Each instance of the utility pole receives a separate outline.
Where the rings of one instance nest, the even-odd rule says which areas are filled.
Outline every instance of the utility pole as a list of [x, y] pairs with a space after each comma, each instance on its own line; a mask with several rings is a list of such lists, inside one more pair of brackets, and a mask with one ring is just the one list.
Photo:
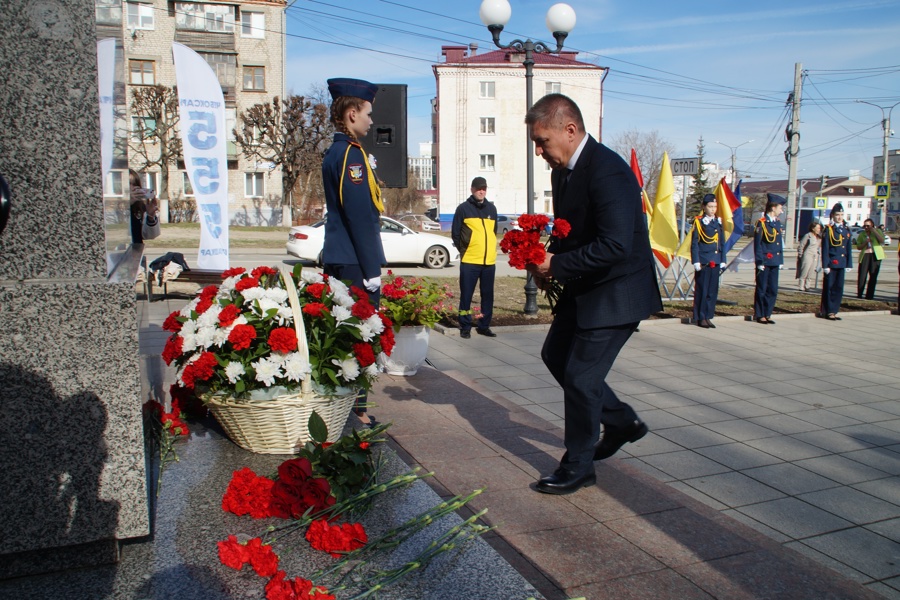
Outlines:
[[784, 231], [789, 234], [784, 237], [784, 248], [789, 249], [794, 247], [795, 228], [794, 223], [797, 201], [797, 189], [796, 182], [799, 147], [799, 132], [802, 83], [802, 63], [795, 63], [794, 88], [789, 100], [792, 104], [792, 119], [789, 128], [785, 131], [788, 138], [789, 146], [785, 154], [789, 166], [788, 183], [787, 214]]

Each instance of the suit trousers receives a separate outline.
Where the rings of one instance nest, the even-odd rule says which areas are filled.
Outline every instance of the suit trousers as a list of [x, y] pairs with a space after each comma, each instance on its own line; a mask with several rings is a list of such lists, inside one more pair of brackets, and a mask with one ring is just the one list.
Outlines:
[[881, 261], [876, 259], [874, 253], [863, 253], [859, 268], [858, 279], [857, 296], [862, 297], [865, 291], [865, 298], [870, 300], [874, 298], [875, 289], [879, 272], [880, 271]]
[[465, 331], [470, 330], [473, 324], [471, 312], [471, 304], [476, 284], [480, 282], [479, 290], [481, 301], [481, 311], [482, 315], [477, 323], [477, 327], [482, 329], [489, 328], [491, 323], [494, 292], [494, 285], [496, 265], [481, 265], [465, 263], [460, 263], [460, 287], [459, 318], [460, 330]]
[[754, 318], [767, 318], [771, 317], [777, 298], [779, 278], [779, 266], [765, 266], [761, 272], [757, 267], [756, 274], [756, 284], [754, 304]]
[[566, 451], [559, 465], [581, 476], [593, 471], [594, 444], [599, 440], [601, 423], [605, 429], [630, 428], [638, 418], [635, 412], [628, 404], [621, 401], [604, 380], [619, 353], [637, 327], [638, 323], [595, 329], [582, 329], [577, 326], [574, 306], [570, 305], [557, 313], [543, 346], [541, 356], [546, 366], [564, 391], [565, 446]]
[[719, 267], [710, 267], [704, 264], [699, 272], [695, 272], [695, 285], [693, 311], [693, 317], [695, 322], [712, 319], [714, 315], [718, 292], [720, 279], [720, 274]]
[[824, 275], [822, 289], [821, 304], [821, 308], [820, 312], [822, 316], [826, 316], [830, 314], [837, 314], [839, 311], [844, 289], [845, 277], [845, 269], [831, 268], [829, 273]]

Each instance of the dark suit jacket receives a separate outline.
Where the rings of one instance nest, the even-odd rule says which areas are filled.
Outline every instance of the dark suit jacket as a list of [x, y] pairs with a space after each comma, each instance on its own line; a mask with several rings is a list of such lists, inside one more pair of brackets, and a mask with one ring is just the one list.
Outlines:
[[662, 308], [639, 186], [631, 169], [618, 154], [589, 137], [560, 198], [559, 191], [567, 169], [555, 170], [552, 181], [555, 217], [565, 219], [573, 227], [568, 236], [560, 240], [554, 238], [549, 249], [553, 254], [550, 271], [565, 287], [558, 310], [571, 310], [570, 301], [575, 303], [577, 325], [581, 328], [609, 327], [637, 322]]

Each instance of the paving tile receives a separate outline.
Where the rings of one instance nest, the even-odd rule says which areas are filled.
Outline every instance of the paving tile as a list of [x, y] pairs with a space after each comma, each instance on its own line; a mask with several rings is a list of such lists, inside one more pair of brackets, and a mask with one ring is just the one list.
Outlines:
[[[893, 399], [888, 401], [869, 404], [870, 408], [895, 415], [896, 416], [900, 416], [900, 400], [895, 399], [900, 396], [900, 391], [892, 390], [895, 395]], [[896, 382], [896, 373], [890, 377]]]
[[801, 377], [803, 378], [792, 379], [790, 380], [793, 385], [815, 392], [821, 392], [833, 389], [833, 384], [821, 380], [821, 379], [809, 377]]
[[672, 481], [667, 483], [668, 486], [700, 502], [705, 505], [718, 511], [724, 511], [728, 509], [728, 506], [690, 486], [685, 483], [678, 481]]
[[670, 484], [675, 481], [674, 477], [655, 468], [639, 458], [622, 458], [619, 459], [621, 463], [629, 466], [649, 475], [659, 481], [668, 483]]
[[782, 434], [788, 435], [817, 430], [822, 429], [817, 425], [790, 416], [781, 414], [757, 417], [746, 419], [750, 422]]
[[831, 453], [843, 453], [866, 448], [871, 447], [872, 444], [859, 439], [841, 433], [833, 430], [821, 430], [799, 433], [792, 436], [796, 439], [819, 447]]
[[[498, 359], [493, 359], [489, 357], [484, 357], [478, 354], [473, 354], [472, 358], [473, 364], [466, 365], [480, 371], [484, 376], [496, 379], [500, 379], [506, 377], [521, 377], [533, 375], [533, 374], [515, 366], [504, 363]], [[486, 364], [481, 361], [488, 361]]]
[[767, 453], [742, 443], [732, 443], [696, 449], [698, 453], [735, 470], [740, 470], [783, 462], [779, 458]]
[[521, 389], [515, 390], [516, 393], [531, 401], [531, 403], [540, 405], [549, 402], [559, 402], [564, 401], [564, 394], [562, 389], [558, 386], [554, 384], [553, 386], [541, 388]]
[[769, 453], [785, 461], [793, 461], [828, 454], [828, 451], [821, 448], [804, 442], [791, 436], [781, 436], [779, 437], [767, 438], [760, 440], [751, 440], [744, 442], [753, 447]]
[[717, 404], [715, 408], [729, 413], [736, 417], [741, 418], [755, 417], [760, 416], [774, 414], [776, 411], [770, 408], [762, 406], [758, 404], [744, 400], [732, 401]]
[[642, 410], [637, 409], [634, 403], [630, 403], [632, 407], [638, 412], [642, 420], [646, 422], [651, 430], [655, 430], [690, 425], [691, 423], [667, 410], [658, 409]]
[[894, 504], [900, 505], [900, 477], [891, 477], [882, 479], [855, 484], [854, 488], [873, 496]]
[[435, 473], [434, 478], [454, 494], [467, 494], [477, 489], [486, 488], [490, 490], [506, 490], [510, 489], [525, 490], [533, 482], [534, 478], [502, 456], [462, 460], [455, 458], [448, 460], [428, 462], [427, 469]]
[[704, 424], [706, 428], [736, 441], [745, 441], [778, 436], [779, 433], [751, 422], [739, 419], [730, 419], [732, 420]]
[[669, 495], [659, 493], [656, 489], [620, 469], [609, 465], [598, 463], [596, 469], [598, 484], [568, 497], [570, 502], [600, 522], [604, 522], [678, 508], [681, 504]]
[[722, 421], [732, 420], [733, 416], [729, 413], [718, 410], [710, 406], [698, 404], [688, 406], [671, 408], [668, 412], [695, 424], [704, 424]]
[[838, 413], [858, 420], [862, 422], [871, 423], [883, 421], [887, 421], [895, 419], [896, 415], [869, 407], [864, 405], [851, 404], [846, 406], [836, 407], [831, 410]]
[[795, 498], [782, 498], [737, 508], [737, 511], [766, 525], [793, 539], [799, 539], [847, 528], [854, 526], [851, 522]]
[[495, 456], [496, 451], [467, 433], [462, 433], [447, 431], [440, 436], [438, 444], [435, 436], [431, 434], [405, 435], [392, 435], [395, 441], [407, 452], [417, 459], [421, 463], [426, 464], [431, 461], [440, 460], [447, 457], [448, 448], [452, 448], [453, 456], [458, 459], [477, 458]]
[[755, 385], [758, 389], [768, 391], [771, 395], [780, 396], [788, 396], [796, 394], [802, 393], [807, 389], [788, 382], [782, 381], [758, 381]]
[[670, 567], [675, 567], [732, 555], [752, 550], [754, 546], [717, 523], [683, 507], [633, 518], [623, 519], [610, 522], [606, 524], [626, 539], [648, 552], [655, 558]]
[[651, 466], [680, 480], [700, 476], [726, 472], [728, 468], [691, 451], [669, 452], [671, 453], [645, 456], [641, 459]]
[[885, 501], [850, 487], [838, 487], [799, 495], [798, 498], [852, 522], [858, 524], [867, 524], [900, 516], [900, 506]]
[[468, 506], [476, 512], [486, 508], [489, 510], [483, 518], [488, 524], [497, 526], [498, 533], [508, 540], [514, 535], [528, 532], [535, 533], [571, 528], [588, 527], [595, 525], [594, 519], [574, 506], [563, 497], [539, 493], [531, 489], [510, 489], [506, 490], [489, 490], [477, 496], [469, 502]]
[[884, 478], [890, 475], [882, 471], [859, 463], [839, 455], [830, 455], [794, 462], [798, 466], [843, 484], [851, 484]]
[[495, 381], [511, 390], [538, 389], [554, 388], [554, 384], [548, 383], [537, 377], [530, 375], [523, 375], [521, 376], [507, 376], [495, 378]]
[[878, 534], [892, 541], [900, 543], [900, 519], [890, 519], [892, 520], [882, 521], [865, 526], [865, 528]]
[[[671, 392], [661, 391], [662, 392], [640, 393], [632, 393], [631, 396], [638, 400], [656, 408], [665, 409], [695, 404], [695, 401], [683, 395]], [[689, 394], [693, 391], [683, 391], [682, 394]]]
[[803, 469], [792, 463], [782, 463], [743, 470], [744, 474], [768, 485], [786, 494], [791, 495], [832, 488], [838, 485], [835, 481]]
[[735, 472], [729, 472], [720, 474], [704, 476], [692, 479], [685, 479], [683, 482], [728, 506], [733, 508], [784, 497], [784, 493], [745, 475]]
[[792, 538], [740, 512], [736, 509], [724, 509], [722, 514], [734, 519], [739, 522], [763, 534], [779, 543], [785, 543], [790, 542]]
[[735, 384], [721, 390], [721, 391], [729, 396], [744, 400], [757, 399], [771, 397], [771, 393], [765, 390], [759, 389], [753, 385], [739, 384]]
[[793, 541], [785, 544], [785, 547], [790, 549], [814, 560], [818, 563], [825, 566], [850, 580], [866, 586], [874, 581], [871, 577], [853, 568], [846, 564], [816, 550], [800, 541]]
[[900, 576], [900, 544], [861, 527], [850, 529], [803, 540], [803, 544], [807, 545], [875, 579], [883, 579]]
[[[900, 600], [900, 578], [893, 578], [883, 582], [877, 582], [866, 584], [866, 588], [889, 600]], [[893, 582], [894, 587], [888, 584], [888, 582]]]
[[665, 389], [647, 382], [639, 380], [629, 379], [624, 381], [610, 382], [610, 386], [618, 393], [633, 395], [665, 392]]
[[697, 387], [699, 388], [680, 390], [678, 393], [691, 401], [692, 404], [697, 403], [705, 405], [713, 405], [718, 406], [719, 403], [735, 401], [735, 397], [723, 392], [719, 390], [703, 387]]
[[857, 424], [839, 428], [836, 431], [843, 434], [863, 441], [876, 446], [885, 446], [900, 443], [900, 432], [890, 430], [871, 423]]
[[671, 441], [685, 448], [691, 449], [714, 445], [724, 444], [733, 440], [699, 425], [689, 425], [689, 426], [665, 429], [658, 431], [658, 435]]
[[630, 443], [625, 445], [622, 450], [632, 456], [640, 457], [655, 454], [659, 454], [683, 450], [683, 447], [659, 435], [652, 428], [650, 434], [635, 443]]
[[817, 408], [815, 409], [791, 413], [792, 417], [800, 419], [819, 426], [820, 427], [829, 429], [859, 424], [858, 420], [838, 414], [826, 409]]
[[648, 572], [573, 588], [566, 590], [568, 597], [601, 598], [614, 598], [618, 600], [653, 600], [666, 599], [693, 600], [710, 600], [714, 599], [695, 584], [679, 574], [671, 570], [666, 569], [658, 571]]
[[552, 574], [553, 578], [564, 590], [636, 574], [657, 571], [664, 567], [661, 563], [602, 524], [594, 523], [581, 526], [571, 526], [509, 535], [507, 539], [512, 546], [530, 558], [544, 571]]

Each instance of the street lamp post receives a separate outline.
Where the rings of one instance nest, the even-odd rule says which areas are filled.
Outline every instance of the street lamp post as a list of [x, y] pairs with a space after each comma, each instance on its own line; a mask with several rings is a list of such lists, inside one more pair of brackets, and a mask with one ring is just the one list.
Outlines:
[[731, 146], [720, 141], [716, 141], [716, 143], [724, 146], [730, 149], [731, 153], [731, 170], [732, 178], [731, 185], [733, 189], [737, 179], [735, 167], [736, 157], [736, 153], [737, 149], [744, 145], [748, 144], [753, 142], [755, 140], [749, 140], [735, 146]]
[[[879, 108], [882, 113], [883, 141], [883, 172], [882, 183], [887, 183], [889, 180], [888, 161], [889, 145], [889, 138], [891, 134], [890, 119], [893, 108], [900, 104], [900, 101], [889, 107], [884, 107], [864, 100], [856, 100], [856, 102], [870, 105]], [[887, 200], [885, 199], [882, 203], [880, 218], [880, 223], [883, 227], [887, 228], [886, 218]], [[885, 117], [885, 108], [888, 111]]]
[[[500, 34], [511, 16], [511, 8], [508, 0], [483, 0], [479, 12], [480, 17], [491, 33], [495, 46], [501, 49], [509, 49], [526, 55], [524, 60], [526, 85], [526, 113], [533, 105], [533, 77], [534, 53], [560, 53], [565, 39], [575, 25], [576, 19], [574, 10], [566, 4], [561, 3], [553, 5], [548, 11], [546, 18], [546, 24], [556, 41], [556, 48], [552, 49], [540, 41], [533, 41], [529, 38], [524, 41], [517, 39], [505, 45], [500, 43]], [[534, 214], [534, 155], [532, 141], [526, 128], [527, 167], [526, 204], [528, 214]], [[526, 297], [524, 311], [525, 315], [536, 315], [538, 311], [537, 304], [537, 287], [530, 272], [526, 278], [525, 293]]]

